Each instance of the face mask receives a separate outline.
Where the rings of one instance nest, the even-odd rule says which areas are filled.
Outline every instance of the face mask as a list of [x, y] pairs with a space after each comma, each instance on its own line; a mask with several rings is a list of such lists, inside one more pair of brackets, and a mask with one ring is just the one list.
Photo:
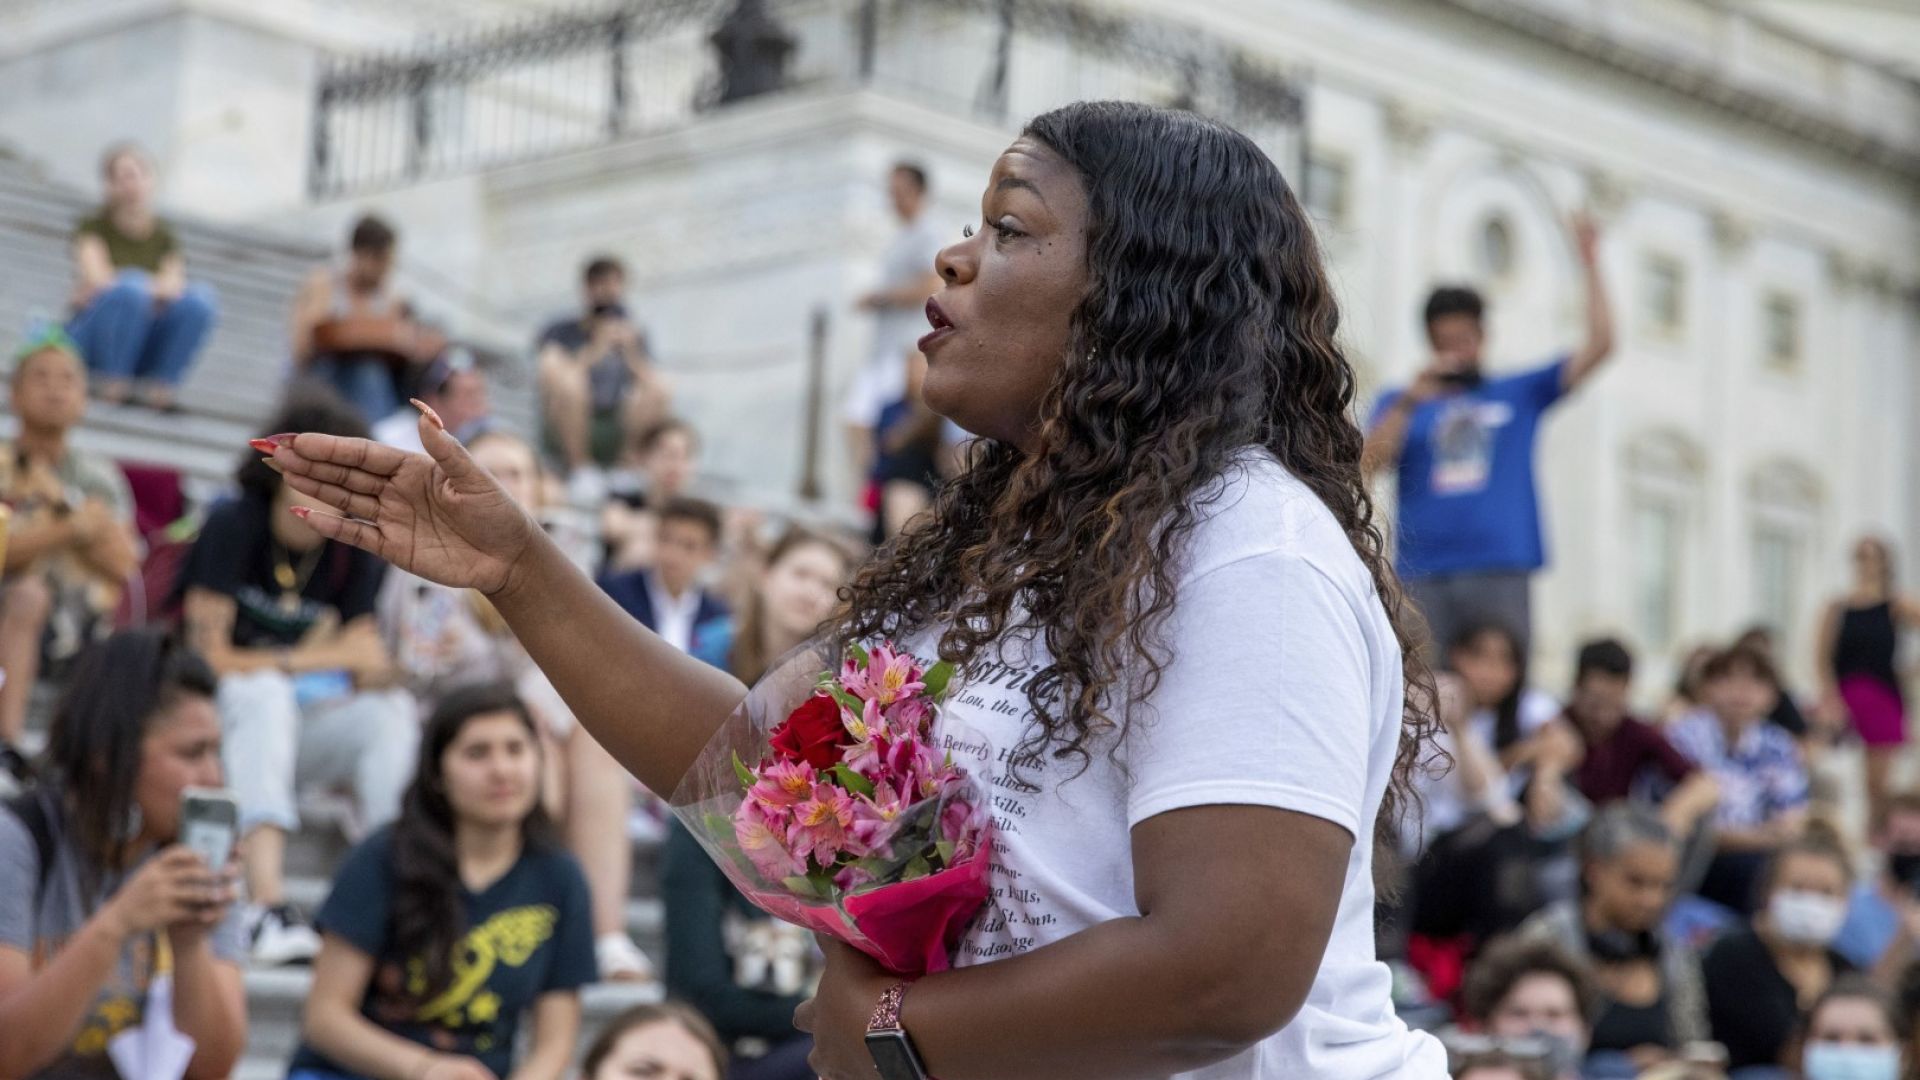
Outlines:
[[1896, 882], [1909, 889], [1920, 887], [1920, 852], [1898, 852], [1887, 855], [1887, 872]]
[[1536, 1030], [1527, 1037], [1544, 1049], [1543, 1062], [1549, 1075], [1553, 1077], [1569, 1076], [1576, 1074], [1584, 1052], [1567, 1036]]
[[1817, 893], [1786, 890], [1774, 894], [1769, 903], [1768, 910], [1773, 930], [1787, 941], [1798, 945], [1825, 946], [1835, 938], [1846, 917], [1845, 901]]
[[1804, 1053], [1803, 1070], [1807, 1080], [1898, 1080], [1900, 1061], [1898, 1047], [1816, 1042], [1808, 1044]]

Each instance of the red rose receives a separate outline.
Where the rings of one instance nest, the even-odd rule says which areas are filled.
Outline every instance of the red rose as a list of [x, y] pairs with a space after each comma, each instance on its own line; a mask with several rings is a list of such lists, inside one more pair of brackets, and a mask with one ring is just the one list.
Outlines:
[[844, 755], [843, 743], [850, 737], [841, 719], [841, 707], [831, 696], [817, 693], [808, 699], [774, 730], [771, 737], [771, 746], [776, 754], [787, 761], [804, 761], [821, 771], [841, 761]]

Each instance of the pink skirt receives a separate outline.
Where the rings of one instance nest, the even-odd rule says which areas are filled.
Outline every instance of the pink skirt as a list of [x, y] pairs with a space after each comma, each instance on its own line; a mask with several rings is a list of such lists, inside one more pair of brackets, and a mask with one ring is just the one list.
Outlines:
[[1869, 747], [1902, 745], [1906, 740], [1906, 722], [1901, 699], [1896, 690], [1871, 675], [1848, 675], [1839, 681], [1838, 690], [1851, 718], [1854, 728], [1864, 743]]

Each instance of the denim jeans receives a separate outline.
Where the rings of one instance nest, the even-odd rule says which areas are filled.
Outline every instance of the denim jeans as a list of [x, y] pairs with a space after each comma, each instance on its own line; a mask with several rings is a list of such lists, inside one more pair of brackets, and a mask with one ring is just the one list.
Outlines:
[[101, 377], [124, 380], [139, 379], [177, 386], [183, 379], [216, 321], [215, 296], [209, 287], [197, 283], [189, 284], [181, 297], [159, 308], [153, 300], [151, 276], [140, 270], [122, 270], [110, 286], [95, 296], [69, 323], [68, 332], [78, 345], [89, 368]]
[[385, 358], [360, 354], [334, 354], [317, 356], [309, 367], [309, 374], [330, 386], [346, 401], [357, 408], [368, 423], [372, 424], [394, 413], [401, 405], [392, 371]]
[[406, 690], [360, 691], [301, 707], [292, 678], [274, 669], [229, 676], [221, 680], [216, 700], [223, 728], [223, 756], [228, 782], [239, 800], [241, 835], [262, 824], [292, 831], [298, 826], [296, 793], [304, 785], [349, 786], [356, 799], [362, 826], [374, 828], [396, 818], [404, 790], [412, 778], [419, 735], [416, 707]]
[[1456, 573], [1407, 580], [1406, 589], [1428, 623], [1430, 663], [1441, 663], [1458, 634], [1483, 621], [1498, 621], [1512, 631], [1519, 640], [1523, 658], [1530, 645], [1531, 619], [1530, 596], [1531, 571], [1519, 570]]

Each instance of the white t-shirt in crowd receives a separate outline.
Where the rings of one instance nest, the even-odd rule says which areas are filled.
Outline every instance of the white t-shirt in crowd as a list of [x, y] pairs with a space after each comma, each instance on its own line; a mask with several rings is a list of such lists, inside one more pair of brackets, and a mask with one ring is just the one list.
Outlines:
[[[1464, 789], [1459, 769], [1443, 763], [1457, 760], [1460, 751], [1448, 731], [1435, 732], [1435, 746], [1447, 756], [1422, 768], [1414, 776], [1420, 798], [1417, 805], [1408, 807], [1409, 815], [1418, 814], [1417, 820], [1410, 819], [1401, 828], [1402, 853], [1415, 854], [1424, 849], [1427, 843], [1460, 827], [1477, 811], [1494, 811], [1515, 807], [1531, 776], [1530, 767], [1510, 773], [1498, 767], [1496, 745], [1497, 717], [1493, 709], [1479, 709], [1469, 716], [1466, 729], [1492, 772], [1491, 782], [1499, 788], [1476, 800], [1469, 797]], [[1520, 739], [1529, 738], [1562, 713], [1560, 703], [1551, 695], [1533, 688], [1523, 689], [1516, 716]]]
[[[956, 963], [970, 966], [1024, 953], [1105, 921], [1137, 916], [1129, 831], [1147, 818], [1194, 805], [1242, 804], [1282, 808], [1330, 820], [1354, 836], [1335, 925], [1307, 1000], [1287, 1028], [1230, 1060], [1184, 1076], [1185, 1080], [1362, 1080], [1375, 1077], [1444, 1078], [1446, 1053], [1432, 1036], [1410, 1032], [1392, 1010], [1389, 970], [1374, 957], [1373, 827], [1396, 755], [1403, 708], [1402, 654], [1365, 567], [1325, 505], [1266, 452], [1249, 450], [1215, 489], [1219, 497], [1203, 508], [1177, 581], [1174, 611], [1162, 629], [1172, 654], [1146, 710], [1138, 712], [1116, 759], [1097, 743], [1085, 764], [1041, 754], [1010, 767], [1033, 722], [1024, 686], [1047, 663], [1041, 642], [1011, 636], [976, 661], [949, 696], [936, 735], [955, 760], [992, 786], [997, 827], [991, 904], [960, 943]], [[939, 635], [929, 630], [908, 642], [917, 655], [931, 657]]]
[[405, 408], [376, 421], [371, 425], [370, 434], [373, 441], [411, 453], [422, 454], [426, 453], [418, 431], [418, 415], [412, 408]]
[[697, 587], [689, 588], [677, 599], [670, 595], [656, 573], [648, 572], [643, 578], [652, 607], [657, 635], [682, 652], [690, 651], [701, 600], [701, 592]]
[[[915, 220], [903, 224], [890, 242], [880, 264], [879, 288], [889, 290], [901, 288], [933, 273], [936, 256], [947, 241], [934, 227], [931, 213], [923, 211]], [[869, 353], [869, 364], [890, 373], [900, 371], [903, 391], [906, 356], [930, 329], [923, 308], [916, 307], [888, 307], [875, 312], [874, 338]]]
[[[1527, 739], [1562, 714], [1562, 705], [1553, 695], [1534, 688], [1525, 688], [1521, 692], [1516, 714], [1516, 724], [1519, 739]], [[1496, 743], [1498, 724], [1496, 710], [1484, 708], [1475, 711], [1467, 720], [1474, 732], [1490, 747], [1498, 748]]]
[[[842, 417], [852, 424], [869, 427], [876, 425], [883, 409], [904, 397], [908, 384], [907, 359], [916, 350], [918, 339], [931, 330], [922, 305], [882, 308], [873, 314], [873, 334], [865, 363], [853, 374], [842, 403]], [[946, 241], [931, 225], [929, 213], [923, 212], [917, 219], [902, 226], [883, 255], [876, 289], [899, 289], [934, 272], [934, 259]]]

